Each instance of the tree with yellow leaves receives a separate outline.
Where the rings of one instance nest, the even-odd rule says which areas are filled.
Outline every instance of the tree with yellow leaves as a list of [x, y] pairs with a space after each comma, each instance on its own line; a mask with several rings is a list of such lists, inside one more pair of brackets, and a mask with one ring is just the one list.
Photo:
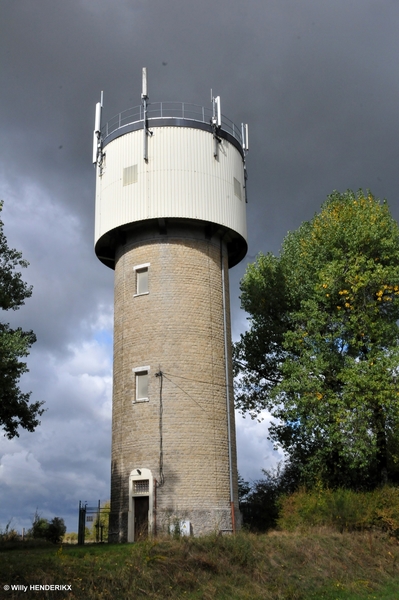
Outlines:
[[316, 216], [285, 237], [279, 257], [260, 254], [254, 264], [249, 265], [241, 283], [241, 306], [249, 313], [250, 327], [235, 346], [235, 362], [237, 374], [237, 407], [254, 418], [264, 409], [269, 410], [275, 419], [269, 431], [271, 439], [286, 452], [292, 464], [296, 465], [300, 482], [311, 486], [318, 482], [329, 486], [372, 487], [388, 481], [399, 481], [399, 227], [391, 215], [387, 204], [360, 190], [357, 194], [351, 191], [331, 194]]

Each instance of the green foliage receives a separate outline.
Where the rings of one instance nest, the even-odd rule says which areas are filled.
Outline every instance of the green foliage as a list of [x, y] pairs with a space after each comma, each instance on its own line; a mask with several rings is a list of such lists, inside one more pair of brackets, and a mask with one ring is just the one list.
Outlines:
[[36, 510], [36, 512], [32, 524], [32, 528], [28, 532], [28, 537], [31, 537], [35, 539], [46, 539], [49, 525], [49, 521], [41, 517], [40, 516]]
[[[0, 323], [0, 425], [9, 439], [18, 436], [18, 426], [33, 431], [40, 422], [38, 418], [44, 412], [41, 408], [42, 402], [29, 403], [30, 393], [22, 393], [18, 386], [21, 375], [28, 371], [26, 363], [18, 359], [28, 356], [30, 347], [37, 339], [32, 331], [25, 332], [20, 328], [13, 330], [8, 324]], [[22, 281], [21, 273], [16, 269], [28, 267], [28, 263], [22, 257], [21, 253], [8, 247], [7, 240], [3, 230], [3, 223], [0, 219], [0, 310], [17, 310], [32, 293], [32, 288]], [[0, 202], [0, 213], [4, 203]]]
[[[292, 469], [289, 464], [283, 466], [280, 462], [276, 469], [268, 470], [262, 470], [264, 478], [253, 482], [251, 485], [244, 481], [239, 476], [239, 492], [240, 508], [243, 518], [244, 526], [250, 530], [256, 532], [264, 532], [276, 527], [280, 508], [280, 500], [282, 496], [294, 492], [298, 486], [298, 482], [297, 471]], [[240, 490], [246, 492], [240, 494]]]
[[110, 501], [106, 501], [100, 508], [100, 512], [96, 514], [91, 529], [87, 530], [87, 534], [84, 538], [88, 541], [98, 542], [102, 539], [105, 543], [108, 539], [109, 519], [110, 505]]
[[55, 517], [50, 521], [43, 518], [36, 511], [32, 525], [32, 527], [28, 533], [28, 537], [35, 539], [44, 539], [55, 544], [61, 542], [66, 532], [66, 528], [63, 518]]
[[291, 531], [297, 528], [309, 528], [321, 526], [333, 528], [341, 532], [346, 531], [380, 529], [398, 537], [399, 533], [399, 488], [395, 487], [385, 486], [369, 492], [361, 492], [340, 488], [335, 490], [327, 489], [300, 490], [289, 496], [283, 497], [280, 501], [280, 513], [277, 523], [280, 528]]
[[262, 409], [269, 409], [276, 420], [270, 430], [271, 439], [281, 446], [300, 470], [303, 483], [310, 486], [319, 481], [331, 486], [372, 487], [388, 479], [399, 480], [399, 393], [398, 374], [399, 354], [399, 227], [390, 214], [387, 204], [374, 199], [370, 193], [334, 192], [322, 207], [321, 212], [285, 238], [280, 256], [259, 255], [255, 263], [249, 266], [241, 284], [242, 307], [250, 314], [250, 328], [235, 346], [236, 373], [240, 375], [237, 386], [237, 408], [256, 417]]
[[77, 544], [78, 540], [78, 534], [75, 532], [69, 532], [71, 533], [66, 533], [63, 538], [63, 543], [73, 544]]
[[251, 490], [251, 485], [243, 479], [243, 478], [239, 473], [238, 475], [238, 498], [240, 502], [245, 501], [245, 499]]
[[66, 527], [63, 518], [55, 517], [49, 522], [46, 539], [51, 542], [55, 544], [61, 542], [66, 531]]
[[14, 542], [20, 538], [19, 534], [18, 533], [15, 529], [11, 527], [11, 519], [6, 525], [5, 529], [0, 528], [0, 544], [4, 544], [12, 542]]

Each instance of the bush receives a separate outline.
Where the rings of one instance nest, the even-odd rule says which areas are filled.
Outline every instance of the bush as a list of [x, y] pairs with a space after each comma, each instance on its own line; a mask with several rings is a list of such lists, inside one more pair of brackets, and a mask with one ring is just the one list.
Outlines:
[[275, 469], [268, 470], [261, 470], [266, 478], [253, 482], [251, 486], [239, 476], [239, 493], [240, 509], [242, 513], [244, 526], [254, 532], [264, 532], [276, 526], [279, 515], [279, 501], [282, 495], [292, 493], [298, 487], [297, 472], [293, 465], [279, 463]]
[[370, 492], [357, 492], [346, 489], [317, 489], [310, 491], [300, 490], [289, 496], [280, 499], [280, 511], [277, 523], [279, 527], [286, 530], [303, 529], [318, 526], [327, 526], [341, 531], [350, 531], [377, 528], [388, 532], [399, 537], [399, 488], [386, 486]]
[[64, 535], [63, 539], [63, 543], [73, 544], [77, 544], [78, 540], [78, 534], [75, 532], [71, 532], [69, 533]]
[[391, 533], [397, 537], [399, 537], [399, 487], [384, 486], [382, 489], [372, 492], [373, 500], [373, 525]]
[[40, 517], [37, 511], [36, 512], [32, 524], [32, 528], [28, 532], [28, 536], [37, 539], [46, 539], [49, 525], [49, 522], [45, 519]]
[[28, 536], [37, 539], [44, 539], [53, 543], [60, 543], [66, 531], [66, 527], [63, 518], [55, 517], [50, 521], [43, 518], [36, 511], [32, 525], [32, 528], [28, 531]]
[[49, 522], [48, 526], [46, 539], [47, 539], [53, 543], [61, 543], [62, 539], [66, 532], [66, 527], [63, 518], [54, 517], [51, 522]]
[[20, 537], [18, 533], [15, 529], [10, 527], [11, 523], [11, 519], [7, 524], [4, 530], [0, 528], [0, 543], [12, 542], [20, 539]]

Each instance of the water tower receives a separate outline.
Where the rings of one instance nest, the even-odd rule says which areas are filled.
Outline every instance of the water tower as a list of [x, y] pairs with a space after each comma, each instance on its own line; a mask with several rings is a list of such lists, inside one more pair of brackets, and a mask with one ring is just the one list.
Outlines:
[[243, 259], [246, 253], [246, 184], [245, 155], [248, 148], [247, 126], [238, 127], [222, 115], [220, 97], [212, 98], [212, 108], [182, 103], [148, 103], [146, 70], [143, 69], [142, 105], [121, 113], [103, 126], [101, 122], [102, 97], [96, 108], [93, 155], [96, 171], [95, 249], [98, 259], [115, 271], [114, 349], [110, 542], [134, 541], [163, 530], [180, 530], [198, 535], [215, 531], [232, 532], [240, 526], [237, 490], [236, 444], [233, 395], [228, 269]]

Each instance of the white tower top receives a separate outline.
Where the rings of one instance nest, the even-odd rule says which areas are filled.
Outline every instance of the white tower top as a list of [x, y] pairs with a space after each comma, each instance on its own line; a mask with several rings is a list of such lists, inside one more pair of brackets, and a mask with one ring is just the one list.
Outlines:
[[97, 166], [96, 187], [95, 247], [98, 258], [113, 269], [115, 248], [124, 232], [145, 228], [146, 224], [163, 226], [171, 221], [210, 228], [224, 237], [227, 244], [230, 266], [237, 264], [245, 256], [247, 249], [246, 212], [246, 181], [245, 158], [248, 137], [247, 126], [237, 126], [221, 114], [220, 96], [213, 99], [213, 110], [201, 106], [179, 102], [167, 102], [149, 103], [147, 93], [147, 73], [143, 68], [142, 105], [127, 110], [115, 116], [99, 130], [100, 106], [97, 105], [95, 138], [93, 152]]

